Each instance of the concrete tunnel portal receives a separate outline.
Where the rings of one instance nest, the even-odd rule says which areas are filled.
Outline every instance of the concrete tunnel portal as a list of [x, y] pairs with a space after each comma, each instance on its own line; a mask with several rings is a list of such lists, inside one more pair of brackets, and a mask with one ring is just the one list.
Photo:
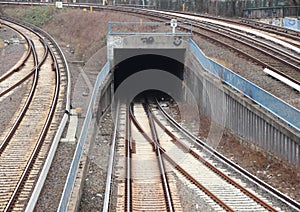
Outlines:
[[[186, 49], [125, 49], [114, 49], [114, 91], [128, 78], [136, 73], [141, 72], [147, 70], [159, 70], [164, 71], [170, 73], [178, 78], [178, 82], [180, 82], [184, 79], [184, 69], [185, 53]], [[176, 88], [177, 86], [178, 92], [181, 88], [181, 84], [182, 83], [177, 83]], [[156, 79], [159, 80], [164, 80], [165, 83], [168, 84], [168, 79]], [[135, 82], [138, 83], [149, 83], [149, 78], [147, 78], [147, 82]], [[153, 82], [157, 80], [151, 79]]]

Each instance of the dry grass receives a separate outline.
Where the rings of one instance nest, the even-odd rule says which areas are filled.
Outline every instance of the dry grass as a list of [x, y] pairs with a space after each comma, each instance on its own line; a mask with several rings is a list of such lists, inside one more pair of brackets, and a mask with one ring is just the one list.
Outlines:
[[61, 13], [56, 16], [47, 24], [42, 27], [62, 43], [60, 44], [68, 45], [73, 49], [75, 54], [78, 58], [86, 61], [99, 49], [106, 45], [106, 40], [108, 28], [108, 22], [139, 22], [140, 18], [132, 16], [124, 15], [120, 16], [120, 14], [113, 12], [108, 12], [104, 11], [91, 13], [86, 11], [80, 10], [68, 9], [63, 13]]

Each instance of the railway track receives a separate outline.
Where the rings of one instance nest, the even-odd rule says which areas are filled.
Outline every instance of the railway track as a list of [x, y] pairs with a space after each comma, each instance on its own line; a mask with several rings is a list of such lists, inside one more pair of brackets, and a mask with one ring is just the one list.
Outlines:
[[245, 19], [243, 18], [237, 21], [242, 23], [245, 24], [246, 24], [251, 27], [254, 28], [260, 29], [271, 33], [279, 34], [280, 36], [289, 38], [296, 41], [300, 41], [300, 33], [294, 30], [289, 29], [272, 25], [255, 21], [250, 19]]
[[[14, 31], [21, 36], [22, 39], [25, 40], [26, 52], [18, 62], [4, 74], [0, 76], [0, 83], [9, 77], [14, 74], [18, 71], [26, 66], [26, 63], [32, 53], [32, 46], [30, 46], [29, 39], [27, 36], [16, 28], [17, 26], [14, 28], [13, 28], [7, 23], [2, 21], [1, 24], [5, 27], [7, 27]], [[2, 91], [0, 97], [1, 96], [5, 95], [3, 93]], [[1, 88], [1, 91], [3, 88], [3, 86], [0, 84]], [[22, 73], [23, 75], [23, 72]]]
[[[10, 95], [12, 91], [20, 86], [27, 81], [29, 81], [25, 96], [11, 123], [1, 137], [0, 146], [0, 211], [24, 211], [35, 185], [57, 129], [64, 112], [62, 103], [64, 102], [64, 92], [66, 88], [66, 82], [61, 82], [66, 79], [63, 73], [64, 71], [63, 61], [59, 52], [54, 45], [52, 40], [40, 31], [39, 34], [37, 28], [34, 29], [12, 19], [2, 17], [2, 22], [20, 32], [24, 35], [29, 42], [26, 55], [20, 64], [11, 69], [1, 79], [1, 85], [5, 84], [12, 85], [1, 91], [1, 96]], [[19, 72], [15, 73], [16, 69]]]
[[[237, 174], [229, 168], [231, 165], [215, 159], [210, 152], [198, 147], [191, 138], [184, 133], [173, 127], [168, 122], [155, 107], [149, 108], [146, 102], [135, 102], [132, 108], [132, 112], [128, 115], [128, 108], [124, 105], [121, 107], [119, 120], [119, 138], [116, 147], [115, 171], [114, 182], [109, 186], [116, 185], [114, 196], [118, 197], [115, 203], [117, 206], [117, 210], [127, 210], [125, 211], [140, 210], [181, 211], [180, 199], [176, 188], [174, 174], [199, 195], [213, 208], [219, 211], [237, 211], [241, 210], [252, 211], [292, 211], [299, 206], [290, 204], [281, 200], [274, 196], [264, 189], [256, 185], [241, 173]], [[162, 183], [162, 170], [158, 167], [160, 155], [162, 162], [167, 184]], [[169, 204], [174, 206], [172, 207], [168, 206], [164, 184], [169, 188], [171, 200]], [[110, 196], [110, 193], [106, 193], [105, 196]], [[111, 201], [108, 197], [107, 204]]]
[[[118, 198], [117, 202], [118, 210], [135, 211], [150, 211], [181, 211], [181, 207], [177, 192], [175, 178], [165, 171], [164, 164], [158, 148], [153, 144], [148, 143], [141, 133], [131, 122], [129, 112], [125, 105], [121, 110], [121, 118], [124, 127], [122, 131], [126, 131], [126, 136], [118, 144], [118, 157], [120, 158], [117, 167], [119, 167], [123, 162], [126, 168], [121, 172], [117, 172], [118, 178], [122, 178], [123, 180], [118, 179]], [[138, 104], [134, 108], [136, 119], [147, 120], [147, 116], [142, 105]], [[145, 126], [151, 135], [151, 131], [149, 123], [145, 123]]]
[[[223, 46], [230, 49], [258, 64], [264, 68], [267, 68], [285, 77], [295, 83], [300, 84], [299, 63], [300, 59], [299, 53], [300, 41], [299, 34], [283, 28], [271, 26], [268, 27], [264, 24], [259, 24], [246, 19], [234, 20], [214, 17], [190, 13], [185, 13], [173, 11], [161, 11], [135, 8], [131, 7], [121, 7], [103, 6], [96, 4], [76, 4], [66, 3], [65, 6], [76, 8], [86, 8], [93, 6], [93, 10], [101, 10], [105, 9], [119, 12], [130, 13], [136, 15], [145, 16], [156, 21], [168, 21], [175, 17], [180, 21], [193, 23], [194, 29], [194, 33], [205, 39]], [[269, 35], [275, 36], [271, 39]], [[20, 5], [25, 3], [16, 3]]]
[[[0, 98], [5, 98], [10, 95], [7, 94], [12, 91], [19, 86], [29, 79], [35, 74], [36, 68], [39, 68], [45, 61], [48, 55], [48, 49], [45, 43], [41, 42], [40, 37], [34, 34], [27, 31], [27, 35], [21, 32], [22, 28], [23, 27], [16, 25], [12, 29], [16, 31], [23, 36], [26, 41], [27, 50], [19, 62], [15, 65], [3, 75], [0, 78]], [[6, 26], [12, 28], [8, 22], [2, 21], [2, 24]], [[36, 53], [36, 59], [34, 56]]]
[[[162, 180], [162, 179], [166, 180], [166, 174], [163, 167], [164, 166], [161, 162], [161, 157], [157, 151], [155, 145], [150, 145], [137, 129], [133, 127], [129, 127], [130, 132], [129, 133], [130, 140], [127, 139], [126, 145], [127, 153], [126, 159], [129, 160], [127, 164], [131, 163], [131, 166], [127, 167], [127, 179], [130, 179], [130, 189], [126, 191], [127, 197], [129, 196], [129, 202], [126, 201], [127, 211], [131, 211], [128, 206], [132, 204], [132, 210], [139, 211], [148, 210], [152, 209], [156, 211], [173, 211], [173, 207], [170, 197], [166, 198], [167, 195], [170, 196], [167, 182]], [[134, 107], [136, 118], [142, 120], [148, 119], [147, 118], [142, 105], [138, 105]], [[147, 129], [149, 134], [151, 131], [149, 126], [148, 128], [146, 122], [146, 131]]]
[[297, 31], [277, 26], [264, 23], [249, 19], [241, 18], [237, 19], [233, 19], [220, 17], [213, 16], [200, 14], [185, 12], [186, 13], [178, 12], [178, 14], [184, 14], [194, 16], [201, 18], [205, 18], [217, 21], [220, 21], [232, 24], [238, 26], [246, 26], [250, 28], [248, 29], [255, 29], [255, 30], [269, 33], [271, 35], [277, 35], [279, 39], [283, 40], [287, 42], [292, 45], [299, 47], [299, 42], [298, 44], [296, 43], [300, 41], [300, 35]]
[[[300, 207], [300, 203], [296, 201], [287, 196], [269, 185], [251, 174], [233, 162], [229, 159], [225, 157], [209, 146], [204, 142], [196, 137], [185, 129], [172, 118], [162, 107], [158, 106], [158, 110], [154, 106], [154, 112], [157, 116], [155, 119], [157, 123], [163, 131], [161, 134], [167, 133], [171, 140], [187, 152], [190, 152], [192, 156], [199, 159], [204, 152], [208, 153], [204, 158], [208, 158], [207, 162], [204, 160], [198, 160], [203, 162], [203, 164], [210, 163], [216, 167], [220, 168], [222, 170], [228, 170], [224, 172], [229, 176], [235, 177], [240, 180], [246, 179], [246, 182], [250, 182], [250, 185], [247, 183], [250, 188], [254, 185], [259, 189], [255, 191], [265, 191], [270, 194], [271, 194], [270, 198], [272, 199], [274, 197], [282, 202], [283, 209], [288, 211], [293, 210], [299, 211]], [[190, 141], [190, 143], [183, 143], [181, 142]], [[186, 140], [181, 138], [189, 138]], [[195, 148], [197, 152], [194, 152]], [[233, 185], [236, 183], [230, 183]], [[186, 144], [188, 146], [183, 146]], [[226, 180], [229, 182], [231, 180]], [[192, 147], [189, 149], [188, 147]], [[207, 167], [211, 167], [210, 165]]]
[[[272, 69], [275, 69], [277, 67], [277, 69], [279, 69], [278, 67], [280, 67], [280, 69], [282, 69], [282, 66], [280, 65], [278, 66], [277, 65], [271, 64], [270, 67], [273, 67]], [[233, 49], [237, 49], [237, 50], [240, 49], [239, 47], [235, 47]], [[292, 78], [292, 79], [295, 78], [294, 76], [292, 76], [290, 78]], [[227, 43], [226, 41], [223, 41], [223, 43]], [[215, 38], [214, 40], [219, 40]], [[265, 64], [262, 65], [265, 67]], [[295, 67], [297, 67], [298, 65], [296, 64], [296, 66]], [[265, 50], [265, 52], [269, 50]], [[248, 41], [245, 41], [245, 42], [248, 42]], [[244, 51], [247, 51], [247, 50], [244, 50]], [[253, 60], [255, 60], [255, 58]], [[171, 163], [170, 161], [169, 163]], [[259, 61], [256, 61], [259, 62]], [[217, 41], [216, 41], [217, 42]], [[252, 44], [253, 45], [253, 44]], [[233, 46], [233, 45], [232, 45]], [[267, 45], [268, 46], [268, 45]], [[269, 48], [269, 47], [268, 47]], [[282, 51], [281, 52], [282, 52]], [[263, 54], [264, 55], [264, 54]], [[257, 56], [256, 56], [257, 57]], [[260, 57], [260, 56], [259, 56]], [[297, 59], [296, 59], [297, 60]], [[292, 67], [292, 66], [291, 66]], [[275, 68], [274, 67], [275, 67]], [[297, 78], [297, 77], [296, 77]], [[173, 147], [172, 147], [173, 148]], [[128, 204], [127, 205], [128, 205]]]
[[[224, 168], [224, 160], [221, 164], [210, 157], [211, 153], [205, 152], [205, 148], [196, 148], [196, 144], [192, 142], [188, 142], [186, 135], [177, 129], [171, 127], [165, 119], [161, 115], [157, 110], [155, 113], [158, 118], [155, 118], [160, 130], [159, 134], [162, 135], [160, 139], [161, 141], [161, 148], [165, 150], [164, 155], [170, 156], [177, 165], [174, 167], [181, 167], [186, 173], [183, 172], [176, 168], [180, 173], [187, 177], [187, 173], [188, 173], [201, 183], [203, 186], [220, 199], [216, 202], [222, 201], [232, 209], [235, 211], [238, 210], [263, 211], [267, 210], [268, 211], [293, 210], [297, 207], [299, 210], [299, 204], [282, 194], [277, 196], [277, 198], [286, 198], [284, 204], [274, 206], [271, 200], [274, 198], [270, 197], [266, 198], [260, 190], [261, 188], [257, 190], [252, 190], [255, 186], [251, 185], [253, 183], [245, 183], [244, 178], [248, 173], [243, 176], [234, 174]], [[272, 193], [272, 195], [276, 193], [271, 189], [268, 190]], [[225, 160], [225, 167], [229, 166]], [[205, 195], [201, 194], [205, 199]]]
[[[206, 16], [195, 14], [189, 14], [173, 11], [162, 11], [124, 7], [101, 6], [93, 4], [66, 4], [66, 6], [76, 8], [80, 7], [82, 8], [92, 6], [95, 11], [104, 9], [118, 12], [134, 14], [135, 16], [146, 17], [151, 20], [156, 21], [168, 22], [174, 18], [182, 22], [189, 22], [193, 23], [193, 34], [200, 38], [201, 42], [204, 40], [231, 51], [238, 57], [243, 58], [253, 64], [257, 65], [257, 70], [249, 70], [243, 67], [242, 70], [237, 70], [229, 65], [233, 62], [229, 60], [227, 66], [240, 75], [296, 108], [300, 109], [300, 99], [298, 93], [290, 84], [294, 84], [298, 87], [300, 83], [299, 65], [300, 57], [300, 48], [299, 35], [291, 33], [288, 36], [280, 30], [265, 31], [265, 27], [261, 26], [246, 24], [239, 20], [236, 21], [232, 20]], [[265, 73], [264, 70], [270, 70], [285, 79], [281, 81], [275, 80]], [[191, 29], [182, 29], [186, 31]], [[286, 80], [290, 81], [287, 84]]]
[[[235, 51], [239, 54], [250, 59], [264, 68], [268, 68], [277, 73], [298, 84], [300, 84], [300, 54], [300, 42], [295, 42], [289, 40], [284, 47], [281, 43], [286, 41], [286, 37], [280, 37], [280, 43], [274, 42], [274, 40], [270, 40], [262, 36], [263, 34], [259, 32], [256, 34], [251, 34], [247, 26], [244, 30], [242, 26], [236, 26], [238, 22], [225, 19], [220, 19], [209, 17], [209, 19], [199, 15], [188, 15], [177, 12], [151, 11], [152, 10], [133, 10], [135, 13], [150, 16], [157, 21], [167, 21], [175, 17], [182, 22], [191, 22], [193, 25], [193, 33], [201, 37], [226, 47]], [[299, 50], [291, 49], [290, 45], [292, 45]], [[278, 34], [276, 35], [284, 36], [276, 31], [271, 31]], [[296, 37], [298, 41], [300, 37]], [[265, 28], [258, 28], [261, 30]], [[211, 22], [210, 20], [216, 20]], [[230, 25], [232, 23], [235, 25]]]

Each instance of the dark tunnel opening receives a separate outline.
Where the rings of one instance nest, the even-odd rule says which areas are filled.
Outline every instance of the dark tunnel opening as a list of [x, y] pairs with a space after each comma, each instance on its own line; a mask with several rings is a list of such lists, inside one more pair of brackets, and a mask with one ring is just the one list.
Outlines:
[[[139, 49], [132, 50], [128, 50], [120, 49], [115, 51], [115, 56], [114, 54], [116, 65], [114, 68], [114, 90], [116, 90], [125, 79], [138, 72], [146, 70], [159, 70], [168, 72], [177, 77], [182, 81], [184, 77], [184, 59], [185, 51], [184, 49], [176, 50], [172, 49], [156, 50], [137, 50]], [[166, 84], [168, 81], [166, 78]]]

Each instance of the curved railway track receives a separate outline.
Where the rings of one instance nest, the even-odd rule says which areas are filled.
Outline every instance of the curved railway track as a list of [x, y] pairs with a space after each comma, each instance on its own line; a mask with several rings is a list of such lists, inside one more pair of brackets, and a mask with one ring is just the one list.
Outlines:
[[[294, 82], [298, 84], [300, 79], [299, 68], [299, 53], [294, 53], [291, 49], [283, 47], [272, 42], [266, 39], [259, 38], [253, 35], [250, 35], [234, 28], [227, 29], [228, 27], [221, 27], [217, 24], [207, 23], [205, 21], [201, 22], [180, 17], [179, 20], [184, 21], [195, 21], [193, 25], [197, 28], [194, 33], [196, 33], [204, 38], [229, 48], [259, 64], [264, 68], [268, 68], [284, 76]], [[143, 15], [152, 16], [154, 20], [169, 20], [175, 16], [169, 14], [168, 15], [155, 12], [146, 10], [140, 10], [129, 8], [125, 8], [98, 7], [107, 9], [133, 13]], [[235, 205], [232, 207], [241, 207], [236, 204], [237, 200], [226, 200], [223, 206], [222, 200], [218, 200], [231, 193], [235, 193], [237, 197], [246, 193], [237, 191], [237, 194], [228, 188], [229, 192], [225, 194], [214, 194], [209, 197], [219, 204], [222, 209], [226, 208], [226, 205]], [[271, 206], [261, 205], [259, 200], [246, 194], [248, 199], [244, 202], [254, 202], [252, 206], [257, 210], [256, 206], [262, 210], [271, 210], [269, 211], [278, 210]], [[180, 173], [185, 176], [187, 175], [185, 168], [180, 167], [177, 162], [164, 152], [165, 158], [169, 164], [175, 166]], [[169, 148], [173, 149], [178, 144], [168, 147], [169, 144], [157, 144], [149, 135], [147, 140], [160, 149], [159, 152]], [[183, 153], [190, 152], [193, 157], [199, 159], [199, 155], [183, 145], [180, 145]], [[133, 200], [127, 196], [133, 194], [132, 189], [129, 189], [130, 193], [126, 194], [128, 199], [126, 204], [124, 202], [129, 211], [133, 205], [128, 200]], [[191, 177], [188, 181], [192, 181], [194, 184], [198, 184], [196, 178], [202, 178], [196, 174], [194, 181]], [[129, 179], [124, 187], [132, 187], [128, 184], [132, 184], [131, 177], [126, 177]], [[299, 35], [291, 35], [289, 39], [294, 39], [298, 40]], [[126, 148], [128, 153], [130, 153], [131, 146], [127, 144]], [[203, 178], [205, 186], [200, 190], [203, 190], [209, 186]], [[279, 37], [286, 35], [281, 31], [277, 36]], [[219, 188], [212, 192], [213, 193], [218, 193]], [[126, 143], [130, 141], [130, 136], [128, 136]], [[199, 163], [206, 164], [201, 159]], [[224, 210], [231, 210], [231, 206]], [[234, 185], [235, 189], [242, 190]], [[133, 156], [128, 155], [127, 158], [131, 158]], [[227, 190], [227, 184], [223, 188]], [[208, 190], [203, 193], [209, 194]], [[214, 190], [214, 188], [210, 188], [209, 190]], [[276, 30], [271, 32], [276, 33]], [[273, 48], [276, 45], [276, 50]], [[168, 208], [168, 205], [163, 207]], [[84, 5], [80, 7], [87, 7]], [[197, 188], [201, 187], [199, 184]], [[138, 130], [142, 131], [141, 128]]]
[[[153, 112], [155, 120], [161, 131], [161, 135], [167, 134], [170, 139], [166, 139], [163, 135], [162, 137], [165, 142], [161, 147], [166, 151], [171, 150], [171, 153], [177, 147], [176, 146], [182, 150], [182, 156], [179, 154], [175, 155], [176, 158], [181, 158], [180, 162], [183, 166], [186, 165], [191, 169], [191, 173], [195, 173], [200, 179], [204, 178], [204, 184], [205, 182], [205, 177], [210, 188], [212, 182], [221, 186], [221, 188], [217, 186], [211, 189], [216, 189], [216, 194], [221, 196], [225, 194], [225, 202], [233, 200], [234, 207], [242, 207], [233, 209], [236, 210], [241, 210], [246, 208], [250, 210], [264, 210], [262, 209], [258, 209], [258, 205], [261, 205], [265, 210], [272, 211], [276, 211], [281, 209], [275, 207], [264, 197], [260, 197], [257, 192], [262, 193], [257, 190], [252, 190], [255, 186], [251, 185], [253, 183], [258, 184], [265, 190], [273, 195], [277, 195], [276, 198], [283, 199], [284, 204], [290, 205], [291, 207], [298, 208], [300, 204], [265, 184], [258, 179], [208, 146], [201, 140], [197, 139], [183, 128], [173, 119], [158, 105], [159, 110], [153, 107]], [[222, 187], [223, 183], [218, 181], [215, 177], [201, 169], [202, 165], [209, 169], [212, 172], [222, 179], [239, 191], [230, 190], [230, 188]], [[243, 201], [244, 197], [237, 197], [239, 204], [234, 203], [234, 198], [230, 198], [231, 195], [238, 196], [242, 193], [251, 199]], [[250, 184], [246, 183], [245, 178], [251, 179]], [[238, 175], [229, 169], [237, 169]], [[190, 161], [198, 161], [201, 165], [198, 164]], [[200, 170], [193, 169], [193, 167], [199, 167]], [[188, 153], [190, 158], [185, 155]], [[189, 162], [187, 165], [185, 161]]]
[[[265, 32], [265, 27], [251, 26], [240, 21], [234, 21], [229, 19], [225, 19], [195, 14], [189, 14], [173, 11], [160, 11], [127, 7], [121, 7], [101, 6], [93, 4], [65, 4], [66, 6], [78, 8], [84, 8], [92, 6], [95, 11], [104, 9], [113, 11], [134, 14], [135, 16], [146, 17], [150, 20], [168, 22], [175, 17], [179, 21], [193, 23], [193, 34], [197, 35], [198, 37], [223, 48], [228, 49], [236, 55], [254, 64], [258, 67], [255, 71], [244, 68], [246, 70], [233, 70], [248, 80], [256, 84], [272, 94], [296, 108], [300, 109], [300, 98], [298, 98], [298, 94], [290, 84], [294, 83], [298, 87], [300, 83], [300, 73], [299, 68], [300, 54], [300, 45], [298, 33], [288, 37], [278, 29], [271, 32]], [[285, 79], [282, 81], [274, 80], [262, 71], [265, 69], [271, 70]], [[231, 64], [233, 62], [229, 61], [227, 63]], [[182, 29], [186, 31], [191, 29]], [[291, 82], [282, 82], [287, 80]]]
[[218, 21], [221, 21], [233, 24], [238, 26], [239, 25], [246, 26], [250, 28], [251, 29], [255, 29], [259, 31], [267, 32], [271, 34], [276, 35], [281, 39], [289, 43], [290, 44], [295, 45], [299, 48], [299, 44], [295, 44], [295, 41], [300, 41], [300, 33], [294, 30], [289, 29], [282, 27], [277, 26], [264, 23], [249, 19], [242, 18], [236, 19], [232, 19], [228, 18], [218, 17], [207, 15], [192, 13], [187, 12], [183, 13], [182, 12], [178, 12], [178, 14], [183, 14], [190, 15], [202, 18], [205, 18]]
[[[26, 52], [18, 62], [18, 63], [14, 65], [11, 69], [4, 74], [0, 76], [0, 83], [12, 75], [17, 71], [18, 71], [26, 65], [25, 63], [26, 63], [29, 58], [31, 54], [32, 48], [29, 43], [29, 38], [23, 33], [19, 30], [15, 28], [13, 28], [8, 24], [2, 21], [1, 23], [2, 25], [11, 29], [15, 31], [20, 35], [22, 36], [22, 37], [26, 42], [26, 47], [27, 51]], [[0, 85], [2, 88], [1, 84]]]
[[[24, 37], [28, 44], [27, 51], [19, 62], [15, 65], [3, 75], [0, 78], [0, 98], [4, 96], [19, 86], [26, 81], [33, 75], [35, 75], [37, 69], [41, 67], [45, 61], [48, 55], [48, 48], [46, 43], [42, 40], [40, 36], [33, 34], [29, 40], [28, 34], [26, 35], [20, 31], [21, 27], [16, 25], [15, 26], [14, 30], [15, 30]], [[9, 28], [9, 24], [3, 23]]]
[[[118, 204], [118, 209], [122, 209], [128, 211], [147, 211], [151, 210], [158, 211], [181, 211], [181, 207], [176, 188], [174, 178], [165, 171], [164, 163], [160, 154], [160, 150], [156, 147], [155, 143], [149, 144], [138, 129], [132, 125], [129, 109], [125, 109], [123, 105], [123, 114], [126, 124], [126, 130], [125, 144], [120, 140], [118, 152], [125, 158], [121, 161], [125, 163], [124, 170], [125, 176], [121, 176], [124, 180], [118, 183], [120, 187], [119, 192]], [[144, 111], [144, 107], [140, 104], [135, 107], [135, 113], [138, 119], [145, 119], [147, 116]], [[145, 123], [145, 125], [149, 131], [150, 134], [155, 137], [155, 131], [150, 130], [151, 123]]]
[[[127, 181], [126, 186], [126, 205], [127, 211], [141, 211], [153, 209], [157, 211], [173, 211], [173, 206], [171, 200], [166, 197], [171, 195], [166, 180], [166, 175], [163, 171], [165, 167], [161, 163], [161, 156], [157, 153], [155, 144], [150, 145], [137, 130], [130, 127], [129, 116], [128, 114], [127, 121], [127, 131], [129, 130], [126, 141], [126, 152], [127, 158], [126, 177]], [[141, 119], [145, 119], [145, 114], [139, 111], [144, 109], [142, 105], [135, 106], [135, 114]]]
[[[268, 68], [281, 75], [298, 84], [300, 84], [300, 42], [296, 43], [291, 43], [297, 48], [298, 46], [298, 51], [296, 52], [288, 47], [282, 45], [286, 38], [282, 38], [281, 42], [277, 43], [271, 40], [265, 38], [258, 35], [252, 34], [247, 30], [243, 31], [240, 27], [229, 26], [227, 22], [236, 24], [239, 22], [235, 22], [225, 19], [218, 19], [216, 18], [212, 19], [225, 23], [223, 24], [216, 22], [210, 22], [201, 16], [193, 14], [188, 16], [178, 12], [172, 12], [141, 10], [132, 9], [133, 14], [137, 14], [150, 16], [157, 21], [168, 21], [177, 16], [179, 22], [191, 22], [194, 28], [193, 33], [205, 39], [229, 48], [260, 65], [264, 68]], [[123, 9], [118, 8], [117, 11], [123, 11]], [[277, 31], [273, 31], [275, 34]]]
[[[211, 158], [211, 152], [207, 152], [206, 147], [197, 148], [197, 145], [193, 144], [194, 140], [182, 132], [170, 126], [157, 109], [150, 109], [144, 101], [143, 107], [141, 103], [134, 103], [128, 115], [128, 110], [124, 104], [120, 111], [119, 127], [119, 140], [116, 145], [117, 145], [116, 161], [115, 167], [115, 183], [110, 183], [110, 186], [117, 185], [116, 193], [118, 210], [145, 210], [150, 209], [169, 211], [178, 211], [182, 210], [176, 188], [173, 181], [174, 177], [172, 173], [176, 173], [177, 176], [191, 188], [195, 190], [198, 194], [216, 210], [235, 211], [239, 210], [256, 211], [277, 211], [294, 210], [300, 207], [298, 203], [283, 195], [279, 197], [272, 189], [259, 187], [253, 181], [249, 180], [247, 174], [239, 171], [231, 171], [232, 164], [228, 164], [227, 161]], [[156, 151], [160, 152], [166, 178], [166, 184], [162, 184], [162, 174], [157, 167], [159, 163], [159, 155]], [[170, 204], [173, 208], [168, 207], [168, 199], [162, 185], [170, 188]], [[111, 204], [109, 198], [107, 198], [107, 205]], [[110, 193], [106, 193], [105, 196], [110, 196]]]
[[300, 33], [297, 31], [285, 28], [272, 25], [255, 21], [254, 20], [241, 18], [238, 22], [240, 22], [249, 26], [253, 28], [261, 29], [268, 32], [278, 34], [281, 36], [285, 37], [298, 41], [300, 41]]
[[29, 41], [27, 55], [21, 64], [17, 66], [18, 73], [15, 68], [10, 71], [2, 78], [1, 84], [13, 81], [15, 84], [1, 92], [1, 96], [5, 95], [11, 95], [9, 92], [21, 85], [28, 80], [32, 81], [31, 86], [27, 91], [22, 103], [13, 120], [12, 125], [8, 127], [1, 140], [0, 145], [0, 188], [1, 192], [0, 203], [0, 211], [24, 211], [33, 190], [38, 177], [61, 119], [65, 111], [62, 109], [64, 100], [64, 94], [66, 87], [66, 82], [61, 83], [65, 78], [64, 74], [65, 68], [63, 65], [65, 62], [62, 58], [51, 39], [41, 31], [37, 32], [37, 28], [33, 29], [29, 26], [9, 18], [2, 17], [7, 25], [26, 35], [25, 36]]
[[[218, 209], [223, 209], [227, 211], [234, 211], [243, 209], [254, 210], [264, 210], [264, 208], [270, 211], [276, 211], [276, 209], [256, 195], [250, 192], [242, 186], [237, 183], [212, 165], [202, 156], [201, 156], [187, 146], [174, 135], [171, 131], [167, 131], [165, 127], [156, 119], [156, 123], [160, 123], [159, 128], [163, 127], [164, 131], [173, 139], [169, 140], [160, 135], [160, 143], [159, 147], [165, 159], [186, 178], [195, 185], [221, 207]], [[219, 179], [214, 174], [218, 175], [221, 178], [228, 183], [217, 180]], [[141, 126], [140, 127], [140, 131], [145, 132]], [[193, 156], [198, 162], [193, 162]], [[244, 198], [242, 194], [246, 194]], [[236, 191], [233, 187], [237, 188]], [[188, 157], [186, 153], [188, 153]]]
[[[98, 4], [75, 4], [67, 3], [63, 5], [65, 6], [77, 8], [86, 8], [93, 6], [93, 10], [100, 10], [104, 9], [109, 10], [127, 13], [131, 13], [135, 15], [147, 16], [147, 18], [157, 21], [168, 21], [175, 17], [180, 21], [193, 23], [194, 29], [194, 33], [203, 38], [206, 39], [230, 49], [262, 66], [263, 68], [267, 68], [285, 77], [295, 83], [300, 85], [300, 69], [299, 65], [300, 57], [299, 55], [300, 51], [300, 34], [284, 28], [271, 26], [267, 27], [263, 24], [244, 19], [236, 20], [227, 19], [191, 13], [185, 13], [174, 11], [160, 11], [144, 9], [140, 9], [131, 7], [122, 7], [102, 6]], [[276, 34], [276, 41], [268, 39], [269, 36], [264, 34], [266, 31], [266, 27], [268, 33]], [[253, 33], [254, 29], [259, 33]], [[16, 4], [25, 4], [23, 3], [13, 3]], [[37, 3], [36, 5], [41, 5]]]
[[[300, 208], [300, 204], [266, 184], [227, 159], [206, 145], [203, 141], [196, 139], [188, 132], [182, 128], [179, 124], [175, 122], [176, 128], [169, 127], [169, 123], [161, 116], [160, 112], [154, 113], [159, 116], [154, 116], [156, 122], [161, 129], [161, 135], [165, 134], [169, 135], [169, 139], [160, 139], [166, 143], [160, 145], [167, 153], [169, 148], [173, 152], [176, 147], [175, 146], [179, 147], [183, 152], [182, 158], [185, 158], [180, 162], [184, 166], [186, 161], [188, 162], [187, 166], [187, 170], [190, 169], [192, 173], [200, 173], [200, 179], [204, 179], [204, 184], [207, 183], [209, 188], [212, 186], [212, 190], [217, 189], [215, 193], [221, 196], [225, 194], [225, 200], [223, 201], [229, 204], [233, 204], [234, 210], [238, 210], [244, 208], [248, 210], [264, 210], [273, 211], [280, 210], [277, 206], [273, 206], [270, 202], [273, 198], [272, 196], [276, 196], [277, 199], [283, 202], [279, 207], [283, 206], [283, 210], [297, 210]], [[191, 160], [187, 159], [185, 154], [187, 153], [223, 180], [240, 191], [237, 192], [233, 190], [229, 191], [226, 187], [217, 187], [222, 184], [221, 182], [217, 183], [218, 179], [215, 182], [215, 178], [203, 170], [195, 170], [195, 167], [201, 167], [201, 165], [194, 164]], [[264, 197], [259, 196], [264, 193], [259, 191], [261, 190], [271, 194], [271, 198], [269, 196], [268, 200]], [[239, 174], [237, 175], [227, 170], [223, 167], [235, 168]], [[259, 189], [254, 191], [250, 188], [254, 188], [253, 183], [259, 185]], [[245, 178], [250, 179], [250, 184], [244, 183]], [[239, 192], [241, 192], [248, 197], [241, 197]], [[179, 154], [174, 154], [176, 159], [180, 158]], [[195, 148], [200, 144], [201, 148]], [[215, 158], [219, 161], [216, 163]], [[212, 160], [210, 156], [213, 154]], [[215, 183], [217, 186], [211, 185]], [[229, 197], [233, 194], [233, 198]], [[186, 136], [189, 137], [186, 141]], [[173, 119], [170, 123], [175, 121]], [[257, 190], [260, 194], [258, 196]], [[159, 119], [163, 120], [162, 123]], [[161, 111], [163, 109], [159, 107]], [[189, 139], [191, 142], [187, 142]], [[173, 153], [171, 156], [174, 157]], [[246, 200], [247, 198], [251, 199]]]

